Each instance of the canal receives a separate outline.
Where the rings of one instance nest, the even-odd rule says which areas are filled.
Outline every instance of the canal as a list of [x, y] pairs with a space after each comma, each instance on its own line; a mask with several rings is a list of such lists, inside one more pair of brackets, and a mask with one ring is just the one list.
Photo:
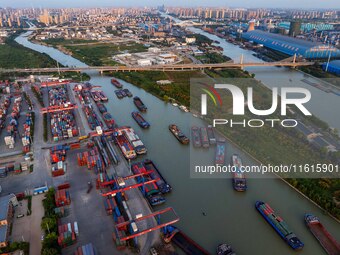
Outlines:
[[[131, 112], [136, 110], [131, 98], [117, 99], [114, 93], [115, 87], [111, 85], [109, 77], [102, 76], [95, 72], [88, 72], [94, 85], [100, 85], [109, 99], [107, 107], [119, 125], [129, 125], [133, 127], [146, 145], [148, 149], [147, 157], [154, 161], [164, 176], [173, 188], [173, 192], [167, 198], [166, 206], [172, 206], [181, 218], [178, 227], [208, 250], [213, 254], [218, 244], [223, 243], [231, 243], [238, 254], [285, 255], [294, 253], [264, 220], [255, 209], [254, 205], [257, 200], [268, 202], [287, 222], [291, 228], [304, 243], [306, 247], [299, 254], [317, 255], [326, 254], [304, 224], [303, 215], [308, 212], [318, 215], [324, 224], [335, 237], [340, 240], [340, 225], [316, 206], [279, 179], [248, 179], [248, 191], [244, 193], [238, 193], [233, 190], [230, 179], [196, 179], [190, 178], [189, 167], [189, 146], [181, 146], [168, 130], [168, 124], [175, 123], [189, 136], [191, 124], [203, 125], [202, 120], [192, 117], [191, 113], [184, 113], [177, 108], [158, 99], [145, 91], [123, 81], [124, 87], [129, 89], [134, 95], [139, 96], [148, 107], [148, 111], [144, 116], [151, 124], [150, 130], [142, 130], [134, 121], [131, 116]], [[37, 51], [46, 53], [63, 65], [76, 66], [84, 66], [85, 64], [52, 48], [33, 44], [27, 41], [26, 35], [21, 35], [15, 40], [21, 44]], [[241, 156], [245, 164], [256, 164], [252, 159], [232, 145], [228, 143], [227, 148], [227, 160], [229, 164], [231, 154], [237, 153]], [[300, 75], [284, 69], [280, 69], [276, 72], [268, 72], [265, 80], [269, 82], [269, 75], [277, 75], [275, 82], [282, 78], [282, 84], [292, 75]], [[211, 148], [207, 150], [195, 150], [197, 154], [206, 162], [213, 162], [215, 150]], [[257, 78], [265, 81], [261, 76], [256, 73]], [[264, 77], [266, 70], [262, 70]], [[224, 47], [222, 41], [220, 46]]]

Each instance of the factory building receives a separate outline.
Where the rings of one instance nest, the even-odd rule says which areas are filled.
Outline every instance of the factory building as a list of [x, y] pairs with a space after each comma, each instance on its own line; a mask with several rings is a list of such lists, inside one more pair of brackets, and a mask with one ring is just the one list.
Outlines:
[[330, 56], [333, 58], [340, 57], [340, 50], [330, 45], [326, 45], [318, 42], [313, 42], [305, 40], [277, 34], [266, 32], [259, 30], [254, 30], [242, 34], [242, 38], [255, 43], [260, 44], [270, 49], [292, 56], [296, 54], [297, 56], [301, 56], [307, 59], [322, 59], [327, 58]]
[[328, 67], [327, 68], [327, 63], [324, 63], [322, 66], [323, 70], [324, 70], [328, 72], [333, 73], [337, 75], [340, 75], [340, 60], [336, 60], [329, 62]]

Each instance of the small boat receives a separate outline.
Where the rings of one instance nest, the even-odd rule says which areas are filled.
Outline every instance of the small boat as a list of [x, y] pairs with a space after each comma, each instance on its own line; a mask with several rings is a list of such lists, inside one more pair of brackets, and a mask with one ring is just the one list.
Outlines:
[[147, 108], [139, 97], [138, 98], [137, 96], [133, 98], [134, 103], [139, 110], [143, 112], [144, 112], [148, 109]]
[[117, 79], [113, 78], [112, 77], [111, 82], [112, 84], [118, 88], [122, 88], [123, 86]]
[[143, 128], [149, 128], [150, 126], [150, 125], [138, 111], [135, 111], [131, 113], [132, 116], [139, 126]]
[[236, 254], [233, 250], [231, 246], [232, 245], [225, 244], [222, 244], [218, 245], [216, 253], [218, 255], [236, 255]]
[[178, 126], [174, 124], [170, 124], [172, 125], [169, 125], [169, 129], [171, 132], [176, 138], [179, 142], [186, 145], [187, 144], [189, 144], [189, 140], [190, 141], [188, 137], [184, 135], [178, 127]]
[[176, 107], [178, 107], [178, 104], [176, 103], [171, 104]]
[[216, 144], [216, 139], [214, 133], [213, 128], [210, 124], [207, 129], [209, 141], [211, 145]]
[[320, 221], [319, 218], [311, 214], [306, 214], [305, 217], [305, 222], [309, 229], [327, 253], [329, 255], [339, 255], [340, 253], [340, 245], [332, 235], [331, 235]]
[[200, 147], [202, 146], [200, 133], [200, 129], [198, 127], [194, 126], [191, 129], [192, 136], [193, 146], [196, 147]]
[[123, 89], [123, 90], [128, 97], [132, 97], [133, 96], [131, 92], [130, 93], [129, 89]]
[[209, 148], [209, 144], [210, 146], [209, 142], [207, 130], [205, 127], [202, 127], [200, 128], [201, 140], [203, 148]]
[[268, 204], [261, 201], [257, 201], [255, 204], [255, 207], [263, 217], [274, 229], [280, 236], [289, 246], [295, 250], [300, 249], [302, 249], [304, 246], [303, 242], [290, 230], [287, 224], [281, 217], [277, 215], [274, 211]]
[[218, 165], [224, 165], [225, 161], [226, 151], [226, 144], [225, 139], [219, 139], [217, 142], [215, 157], [215, 164]]
[[116, 93], [117, 98], [122, 99], [124, 97], [121, 92], [121, 90], [115, 90], [115, 95]]
[[178, 107], [180, 108], [179, 109], [185, 112], [189, 112], [189, 111], [186, 106], [182, 105]]

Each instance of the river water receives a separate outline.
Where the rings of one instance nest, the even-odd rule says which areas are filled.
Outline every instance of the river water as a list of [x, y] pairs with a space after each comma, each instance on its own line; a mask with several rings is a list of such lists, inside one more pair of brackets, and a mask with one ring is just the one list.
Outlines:
[[[136, 110], [131, 98], [117, 99], [114, 94], [114, 88], [111, 84], [109, 78], [92, 71], [87, 73], [91, 76], [91, 83], [101, 86], [109, 99], [107, 107], [119, 125], [129, 125], [134, 128], [148, 148], [147, 157], [154, 161], [164, 176], [173, 188], [173, 192], [167, 198], [166, 206], [170, 206], [174, 208], [181, 219], [177, 226], [192, 238], [213, 254], [217, 245], [221, 243], [231, 243], [238, 254], [245, 255], [253, 254], [270, 255], [285, 255], [294, 253], [264, 220], [255, 209], [254, 204], [257, 200], [268, 202], [287, 222], [291, 228], [301, 239], [305, 244], [305, 248], [297, 254], [315, 255], [326, 254], [304, 224], [303, 215], [308, 212], [318, 215], [326, 227], [336, 238], [340, 241], [340, 225], [330, 217], [323, 214], [320, 209], [279, 179], [248, 179], [248, 192], [242, 193], [234, 192], [230, 179], [196, 179], [190, 178], [189, 167], [189, 147], [180, 145], [168, 130], [168, 125], [172, 123], [178, 124], [186, 135], [190, 133], [190, 124], [203, 125], [202, 121], [158, 99], [145, 91], [123, 81], [122, 84], [134, 94], [140, 97], [148, 107], [148, 111], [144, 116], [151, 124], [151, 128], [147, 130], [142, 130], [131, 117], [131, 112]], [[76, 66], [86, 66], [85, 64], [53, 48], [33, 44], [27, 41], [26, 35], [21, 35], [15, 40], [21, 44], [37, 51], [46, 53], [63, 65]], [[302, 74], [284, 69], [273, 69], [251, 70], [270, 87], [280, 83], [284, 84], [289, 78], [300, 79]], [[255, 164], [252, 159], [232, 145], [227, 144], [227, 160], [229, 161], [232, 154], [237, 153], [241, 156], [245, 164]], [[239, 48], [222, 40], [220, 45], [224, 48], [226, 54], [235, 58], [240, 55], [235, 51], [245, 52]], [[207, 162], [213, 163], [214, 155], [214, 148], [207, 150], [197, 150], [198, 155]], [[323, 95], [321, 91], [312, 91], [312, 93], [320, 93], [321, 97], [325, 96], [324, 102], [335, 108], [335, 104], [329, 102], [334, 99], [329, 94]], [[323, 111], [315, 106], [316, 113], [324, 119]], [[340, 126], [339, 121], [334, 118], [330, 123], [334, 126]], [[327, 106], [319, 104], [322, 109]], [[206, 212], [206, 217], [201, 213]]]

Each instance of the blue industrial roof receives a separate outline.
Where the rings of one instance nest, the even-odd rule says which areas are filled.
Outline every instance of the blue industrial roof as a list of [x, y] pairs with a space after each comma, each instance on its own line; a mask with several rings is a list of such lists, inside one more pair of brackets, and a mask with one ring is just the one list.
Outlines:
[[295, 55], [293, 54], [301, 55], [307, 58], [327, 58], [331, 51], [332, 57], [336, 57], [340, 55], [340, 51], [335, 48], [335, 47], [323, 44], [319, 42], [314, 42], [296, 38], [267, 32], [259, 30], [253, 30], [243, 34], [242, 37], [250, 41], [253, 41], [257, 43], [262, 44], [266, 47], [282, 52], [289, 55]]
[[327, 65], [327, 63], [324, 63], [322, 66], [323, 70], [326, 70], [326, 66], [328, 72], [338, 74], [336, 75], [340, 75], [340, 60], [335, 60], [330, 62], [329, 61], [328, 68]]

